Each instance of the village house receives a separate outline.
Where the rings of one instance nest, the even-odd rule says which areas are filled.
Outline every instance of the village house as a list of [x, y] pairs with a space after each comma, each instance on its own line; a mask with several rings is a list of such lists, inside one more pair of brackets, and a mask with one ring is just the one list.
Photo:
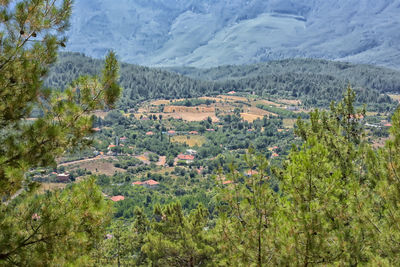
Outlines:
[[158, 187], [159, 183], [157, 181], [153, 180], [148, 180], [144, 182], [143, 185], [144, 186], [150, 188], [154, 188]]
[[113, 202], [116, 202], [121, 201], [125, 199], [125, 197], [121, 195], [116, 195], [118, 196], [114, 196], [110, 198]]
[[175, 135], [176, 133], [176, 131], [172, 130], [170, 130], [166, 133], [169, 135]]
[[271, 158], [274, 158], [279, 157], [279, 154], [275, 153], [274, 152], [271, 156]]
[[181, 160], [187, 162], [185, 163], [190, 163], [194, 161], [195, 157], [196, 156], [192, 155], [179, 154], [177, 157], [178, 160]]
[[69, 182], [70, 180], [70, 174], [68, 173], [59, 173], [61, 174], [57, 174], [57, 181], [60, 182], [64, 183], [65, 182]]
[[189, 134], [193, 135], [197, 135], [199, 133], [196, 131], [190, 131]]
[[117, 146], [112, 144], [108, 146], [108, 148], [109, 150], [116, 147]]
[[151, 131], [147, 132], [146, 133], [147, 136], [152, 136], [154, 133]]

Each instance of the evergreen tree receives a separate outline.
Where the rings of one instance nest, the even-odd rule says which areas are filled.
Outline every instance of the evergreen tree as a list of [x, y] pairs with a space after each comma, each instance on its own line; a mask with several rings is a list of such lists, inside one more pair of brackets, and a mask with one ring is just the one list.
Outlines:
[[216, 233], [218, 240], [219, 251], [222, 251], [218, 262], [223, 265], [244, 266], [262, 266], [279, 264], [279, 258], [277, 252], [280, 246], [279, 238], [279, 195], [272, 190], [269, 181], [270, 177], [267, 172], [268, 170], [268, 162], [264, 156], [260, 155], [255, 155], [252, 148], [244, 158], [248, 171], [240, 174], [232, 164], [231, 168], [231, 172], [226, 176], [224, 188], [220, 195], [220, 201], [226, 204], [221, 207], [219, 220], [216, 229]]
[[366, 111], [356, 112], [353, 107], [355, 95], [349, 86], [342, 102], [337, 105], [332, 104], [330, 113], [315, 111], [310, 114], [310, 123], [305, 123], [299, 119], [296, 133], [303, 138], [305, 143], [299, 151], [295, 148], [290, 154], [286, 166], [279, 174], [282, 184], [282, 191], [286, 200], [285, 211], [287, 222], [285, 226], [290, 236], [285, 242], [287, 246], [285, 260], [304, 266], [318, 264], [350, 264], [355, 265], [368, 262], [374, 233], [367, 223], [370, 213], [371, 203], [369, 199], [371, 195], [371, 189], [365, 173], [366, 165], [365, 159], [366, 147], [360, 120]]
[[213, 242], [209, 234], [206, 229], [208, 220], [208, 213], [206, 209], [200, 205], [186, 217], [184, 216], [180, 202], [168, 205], [163, 208], [157, 206], [155, 209], [155, 220], [152, 224], [152, 228], [146, 238], [146, 242], [141, 250], [148, 256], [152, 263], [152, 266], [209, 266], [213, 265], [213, 256], [215, 252], [213, 246]]
[[[71, 14], [72, 0], [36, 0], [14, 1], [0, 1], [0, 184], [0, 264], [33, 265], [66, 264], [71, 261], [75, 261], [93, 246], [95, 240], [99, 238], [104, 226], [108, 221], [107, 216], [109, 209], [97, 187], [93, 185], [93, 181], [85, 182], [67, 189], [63, 192], [48, 193], [44, 196], [34, 195], [38, 185], [27, 179], [26, 173], [32, 168], [55, 166], [55, 159], [67, 151], [83, 147], [90, 142], [83, 138], [91, 133], [93, 123], [90, 113], [95, 110], [113, 106], [120, 93], [120, 88], [117, 83], [119, 67], [114, 53], [109, 53], [101, 77], [84, 76], [74, 82], [63, 92], [42, 87], [43, 79], [46, 75], [49, 67], [56, 60], [58, 46], [65, 46], [64, 32], [68, 27], [68, 20]], [[35, 110], [39, 117], [34, 120], [27, 120]]]

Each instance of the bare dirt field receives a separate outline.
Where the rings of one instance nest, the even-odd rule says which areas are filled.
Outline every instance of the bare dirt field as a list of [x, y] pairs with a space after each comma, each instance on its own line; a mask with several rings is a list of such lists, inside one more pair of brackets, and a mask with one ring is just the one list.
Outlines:
[[181, 136], [173, 136], [171, 139], [172, 142], [185, 143], [190, 147], [199, 146], [203, 145], [206, 141], [206, 138], [203, 136], [197, 135], [191, 136], [193, 135], [185, 135]]
[[204, 112], [206, 113], [195, 113], [187, 112], [183, 112], [181, 113], [177, 113], [175, 114], [184, 120], [189, 121], [200, 121], [207, 120], [208, 117], [212, 117], [211, 118], [213, 122], [218, 122], [219, 120], [216, 116], [214, 112], [210, 113]]
[[173, 105], [169, 106], [166, 106], [164, 109], [164, 113], [178, 113], [187, 112], [192, 113], [197, 112], [197, 113], [201, 112], [202, 113], [206, 113], [215, 112], [215, 107], [211, 106], [207, 106], [203, 105], [194, 107], [178, 106], [174, 106]]
[[240, 113], [240, 114], [243, 119], [244, 120], [249, 122], [253, 122], [254, 120], [261, 119], [264, 117], [260, 115], [251, 114], [247, 113]]

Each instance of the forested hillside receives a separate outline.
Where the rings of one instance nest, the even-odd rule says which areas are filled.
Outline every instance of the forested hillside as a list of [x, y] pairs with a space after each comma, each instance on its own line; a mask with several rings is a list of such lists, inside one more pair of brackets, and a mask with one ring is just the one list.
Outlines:
[[[320, 60], [304, 59], [302, 60], [283, 60], [263, 64], [221, 67], [209, 69], [180, 68], [166, 69], [181, 73], [177, 74], [161, 69], [145, 67], [123, 63], [121, 67], [121, 76], [120, 83], [124, 90], [120, 103], [120, 108], [132, 108], [139, 102], [143, 100], [164, 98], [169, 99], [194, 97], [224, 93], [231, 91], [253, 93], [266, 97], [284, 97], [300, 99], [305, 106], [327, 106], [333, 100], [338, 100], [343, 93], [343, 89], [350, 83], [357, 93], [358, 103], [368, 103], [370, 109], [386, 110], [394, 105], [388, 96], [381, 94], [391, 92], [400, 93], [400, 72], [394, 70], [370, 66]], [[61, 53], [57, 63], [53, 66], [47, 79], [45, 85], [56, 88], [64, 88], [66, 84], [76, 78], [81, 74], [94, 74], [99, 73], [101, 62], [77, 53]]]

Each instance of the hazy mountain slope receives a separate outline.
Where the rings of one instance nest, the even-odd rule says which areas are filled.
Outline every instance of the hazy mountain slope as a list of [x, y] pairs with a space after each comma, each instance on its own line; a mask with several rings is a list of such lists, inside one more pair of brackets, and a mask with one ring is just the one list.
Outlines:
[[183, 65], [201, 67], [230, 64], [240, 64], [294, 57], [309, 57], [346, 60], [354, 62], [369, 63], [400, 68], [400, 5], [398, 0], [242, 0], [120, 0], [86, 0], [76, 1], [70, 34], [69, 50], [83, 52], [88, 55], [98, 57], [103, 56], [108, 49], [115, 49], [123, 61], [147, 65], [168, 66]]

